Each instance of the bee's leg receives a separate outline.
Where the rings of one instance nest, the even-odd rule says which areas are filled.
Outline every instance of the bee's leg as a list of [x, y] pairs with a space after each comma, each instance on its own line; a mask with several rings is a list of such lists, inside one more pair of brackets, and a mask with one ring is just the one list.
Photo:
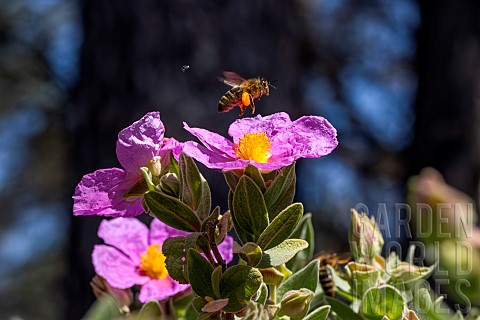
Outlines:
[[250, 105], [252, 109], [252, 114], [253, 114], [255, 113], [255, 109], [254, 98], [251, 96], [250, 95], [251, 103]]
[[244, 106], [241, 102], [239, 105], [238, 103], [239, 109], [240, 107], [241, 113], [240, 112], [239, 116], [243, 116], [243, 114], [244, 114], [246, 110], [246, 106]]

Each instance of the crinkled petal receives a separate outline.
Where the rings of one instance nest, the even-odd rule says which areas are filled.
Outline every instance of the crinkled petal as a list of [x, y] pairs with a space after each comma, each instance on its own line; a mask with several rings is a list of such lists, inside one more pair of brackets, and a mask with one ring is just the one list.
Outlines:
[[149, 242], [151, 244], [162, 244], [167, 238], [181, 236], [185, 236], [190, 234], [184, 231], [178, 230], [167, 225], [156, 218], [152, 220], [150, 227]]
[[171, 151], [174, 157], [174, 158], [178, 160], [181, 153], [182, 153], [183, 147], [183, 143], [178, 142], [176, 139], [172, 138], [164, 138], [162, 147], [158, 155], [162, 157], [162, 158], [166, 156], [167, 155], [169, 156]]
[[210, 150], [202, 146], [197, 143], [192, 141], [184, 142], [183, 152], [188, 156], [193, 158], [207, 167], [211, 169], [235, 169], [247, 167], [248, 161], [226, 156]]
[[228, 263], [233, 260], [233, 249], [232, 251], [233, 245], [233, 239], [231, 236], [227, 235], [224, 240], [218, 247], [219, 250], [224, 260]]
[[108, 283], [117, 288], [124, 289], [132, 287], [134, 285], [141, 285], [148, 281], [150, 277], [142, 276], [137, 272], [137, 267], [132, 260], [115, 248], [105, 245], [96, 245], [92, 254], [92, 262], [96, 273], [106, 279]]
[[337, 133], [336, 130], [325, 118], [317, 116], [305, 116], [294, 121], [291, 131], [295, 133], [295, 148], [296, 158], [304, 157], [305, 158], [317, 158], [329, 154], [339, 144], [336, 137]]
[[292, 157], [282, 157], [277, 159], [270, 158], [268, 162], [269, 163], [256, 163], [252, 161], [252, 164], [261, 170], [266, 171], [271, 171], [279, 169], [290, 165], [294, 163], [296, 158]]
[[103, 220], [100, 225], [98, 231], [98, 236], [103, 239], [105, 243], [110, 245], [118, 249], [127, 255], [133, 261], [135, 265], [139, 265], [141, 258], [141, 254], [148, 248], [148, 238], [149, 232], [148, 227], [138, 220], [134, 218], [116, 218], [118, 219], [107, 220]]
[[73, 215], [97, 215], [115, 217], [120, 217], [124, 216], [129, 217], [141, 214], [143, 211], [141, 204], [140, 198], [134, 199], [124, 199], [123, 194], [133, 186], [136, 178], [132, 176], [127, 175], [126, 171], [116, 168], [98, 170], [92, 173], [85, 175], [75, 189], [73, 211]]
[[199, 139], [204, 145], [207, 149], [216, 153], [227, 156], [231, 157], [235, 157], [233, 146], [234, 146], [232, 142], [220, 135], [201, 128], [190, 128], [184, 121], [184, 128]]
[[245, 133], [252, 133], [256, 132], [260, 133], [265, 132], [268, 137], [272, 137], [281, 132], [289, 127], [292, 123], [288, 114], [283, 112], [279, 112], [268, 116], [262, 117], [260, 114], [255, 117], [238, 119], [230, 125], [228, 133], [233, 137], [233, 140], [236, 144], [240, 138], [241, 139]]
[[124, 129], [119, 133], [116, 150], [118, 159], [122, 166], [128, 171], [134, 173], [139, 173], [141, 167], [148, 165], [149, 161], [158, 154], [162, 144], [164, 135], [164, 126], [160, 118], [160, 112], [150, 112], [134, 123], [130, 126]]
[[152, 300], [163, 300], [169, 297], [186, 290], [190, 287], [190, 285], [180, 284], [174, 280], [169, 277], [163, 279], [153, 279], [144, 284], [141, 288], [140, 293], [138, 298], [140, 302], [145, 303]]

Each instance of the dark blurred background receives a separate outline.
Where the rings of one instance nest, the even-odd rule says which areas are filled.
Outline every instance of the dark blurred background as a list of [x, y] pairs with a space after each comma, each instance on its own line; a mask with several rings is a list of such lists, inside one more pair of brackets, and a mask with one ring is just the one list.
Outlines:
[[[287, 111], [293, 119], [305, 114], [323, 115], [337, 128], [340, 145], [332, 154], [322, 159], [298, 161], [298, 199], [313, 213], [317, 236], [317, 250], [346, 247], [350, 208], [361, 202], [376, 213], [379, 202], [391, 213], [395, 203], [404, 202], [406, 179], [427, 165], [437, 168], [450, 184], [478, 200], [479, 154], [478, 108], [480, 83], [480, 2], [473, 0], [449, 0], [427, 1], [404, 0], [242, 1], [135, 0], [0, 0], [0, 228], [0, 319], [80, 319], [94, 299], [88, 284], [93, 274], [90, 257], [100, 219], [95, 217], [72, 217], [71, 210], [74, 187], [84, 174], [102, 168], [119, 166], [114, 152], [117, 133], [149, 111], [159, 110], [168, 135], [183, 141], [193, 138], [182, 129], [182, 122], [226, 134], [229, 124], [237, 117], [238, 109], [224, 115], [216, 112], [218, 100], [228, 87], [215, 79], [224, 70], [234, 70], [247, 78], [261, 75], [278, 82], [271, 95], [256, 103], [258, 113], [265, 115], [280, 111]], [[225, 208], [225, 183], [221, 174], [200, 166], [211, 186], [215, 203]], [[393, 235], [388, 241], [400, 240], [401, 236]], [[180, 71], [183, 65], [191, 66], [184, 72]]]

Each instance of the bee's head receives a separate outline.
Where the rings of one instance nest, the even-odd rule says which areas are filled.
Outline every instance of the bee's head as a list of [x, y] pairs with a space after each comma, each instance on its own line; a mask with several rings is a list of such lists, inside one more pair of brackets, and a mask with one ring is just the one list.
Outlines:
[[275, 90], [275, 87], [266, 79], [262, 77], [261, 79], [260, 77], [262, 87], [265, 95], [268, 96], [269, 94], [269, 87], [272, 86]]

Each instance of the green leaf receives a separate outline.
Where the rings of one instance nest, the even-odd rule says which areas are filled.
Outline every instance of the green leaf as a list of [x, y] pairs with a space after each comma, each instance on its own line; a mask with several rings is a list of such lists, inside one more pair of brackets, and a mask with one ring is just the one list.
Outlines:
[[86, 314], [82, 319], [85, 320], [108, 320], [117, 318], [120, 314], [118, 306], [114, 298], [109, 295], [104, 295], [98, 299], [90, 308]]
[[307, 241], [309, 245], [307, 249], [298, 252], [293, 259], [286, 263], [287, 268], [294, 272], [306, 265], [313, 257], [315, 241], [314, 234], [314, 230], [311, 218], [312, 218], [311, 213], [308, 213], [303, 216], [290, 236], [291, 238], [300, 239]]
[[265, 305], [266, 302], [268, 297], [268, 291], [267, 287], [265, 283], [262, 283], [260, 288], [258, 292], [259, 292], [258, 294], [257, 303], [263, 305]]
[[211, 192], [208, 184], [198, 169], [193, 159], [182, 153], [179, 159], [179, 169], [180, 191], [180, 200], [196, 212], [198, 217], [202, 221], [209, 215], [211, 207]]
[[299, 251], [304, 249], [308, 247], [308, 243], [306, 241], [299, 239], [287, 239], [277, 246], [267, 250], [263, 252], [261, 261], [256, 267], [261, 268], [275, 267], [287, 262]]
[[243, 244], [244, 243], [251, 242], [254, 240], [254, 235], [245, 231], [241, 228], [240, 227], [235, 217], [233, 205], [233, 191], [230, 190], [228, 196], [228, 205], [230, 209], [233, 224], [237, 235]]
[[419, 267], [406, 262], [401, 262], [396, 265], [387, 268], [387, 272], [390, 276], [387, 283], [392, 285], [396, 287], [401, 290], [407, 289], [411, 289], [419, 280], [428, 278], [433, 272], [436, 266], [436, 263], [430, 267]]
[[222, 298], [229, 298], [229, 304], [223, 308], [223, 311], [233, 313], [238, 312], [245, 308], [252, 297], [258, 290], [262, 282], [262, 275], [257, 269], [247, 266], [241, 265], [237, 265], [227, 269], [223, 274], [220, 281], [221, 294]]
[[[197, 249], [199, 243], [208, 242], [201, 233], [192, 233], [186, 236], [172, 237], [165, 240], [162, 246], [162, 252], [166, 257], [165, 263], [169, 276], [174, 279], [183, 284], [188, 284], [188, 277], [186, 259], [186, 254], [189, 248]], [[204, 241], [199, 241], [200, 238]]]
[[286, 208], [278, 214], [262, 233], [258, 239], [257, 243], [263, 250], [268, 249], [273, 247], [279, 244], [289, 237], [297, 225], [301, 218], [303, 214], [303, 205], [300, 203], [295, 203]]
[[193, 300], [192, 304], [194, 308], [197, 312], [201, 312], [201, 310], [208, 302], [202, 297], [197, 297]]
[[364, 295], [367, 290], [372, 287], [375, 287], [379, 279], [380, 274], [380, 270], [375, 267], [370, 265], [362, 264], [355, 262], [350, 262], [344, 267], [350, 276], [351, 282], [352, 294], [360, 298]]
[[265, 198], [265, 204], [266, 204], [270, 220], [272, 220], [283, 210], [287, 207], [292, 204], [295, 193], [296, 176], [295, 171], [295, 164], [290, 165], [278, 171], [280, 172], [275, 178], [272, 183], [264, 194]]
[[197, 251], [191, 248], [187, 252], [187, 260], [189, 281], [191, 285], [192, 289], [198, 296], [203, 297], [213, 297], [214, 295], [211, 279], [212, 278], [213, 268], [211, 264]]
[[217, 225], [218, 234], [215, 238], [216, 245], [220, 245], [224, 240], [227, 234], [230, 230], [232, 227], [232, 223], [230, 211], [226, 211], [222, 216], [219, 221]]
[[161, 221], [173, 228], [180, 230], [189, 232], [200, 231], [201, 223], [190, 207], [175, 198], [159, 192], [153, 191], [149, 191], [144, 196], [144, 200], [150, 212]]
[[245, 172], [244, 174], [250, 177], [255, 183], [258, 186], [263, 194], [266, 190], [265, 182], [258, 168], [250, 164], [245, 168]]
[[326, 305], [324, 305], [314, 310], [307, 315], [307, 316], [302, 319], [305, 320], [323, 320], [327, 319], [327, 317], [330, 311], [331, 307], [332, 306]]
[[221, 297], [220, 290], [220, 281], [222, 274], [222, 268], [221, 266], [217, 266], [214, 270], [212, 274], [211, 279], [212, 287], [214, 295], [213, 298], [218, 299]]
[[162, 312], [161, 307], [158, 301], [154, 300], [153, 300], [143, 305], [136, 318], [134, 319], [139, 320], [153, 320], [158, 319], [162, 316]]
[[360, 307], [361, 314], [369, 319], [380, 320], [385, 316], [391, 319], [397, 319], [401, 318], [404, 302], [401, 294], [395, 287], [388, 285], [383, 285], [383, 286], [371, 288], [365, 292]]
[[123, 198], [136, 197], [142, 197], [145, 192], [149, 191], [149, 187], [145, 179], [143, 178], [142, 178], [134, 184], [127, 192], [123, 194]]
[[233, 246], [233, 252], [239, 254], [240, 258], [246, 262], [248, 266], [255, 267], [261, 261], [262, 257], [262, 251], [260, 247], [256, 244], [252, 242], [248, 242], [243, 246], [241, 247], [235, 242]]
[[327, 296], [325, 296], [326, 302], [331, 306], [331, 310], [336, 313], [337, 316], [339, 320], [364, 320], [365, 318], [358, 314], [353, 311], [349, 306], [338, 300], [334, 298]]
[[279, 301], [287, 291], [294, 290], [298, 290], [302, 288], [305, 288], [315, 292], [318, 284], [319, 278], [319, 260], [313, 260], [306, 266], [302, 269], [293, 274], [287, 279], [277, 288], [276, 297], [277, 301]]
[[181, 319], [186, 320], [191, 319], [193, 318], [189, 316], [189, 309], [193, 309], [192, 305], [194, 298], [195, 298], [193, 294], [187, 292], [186, 291], [184, 295], [183, 292], [179, 297], [175, 297], [172, 302], [173, 309], [169, 309], [173, 311], [174, 311], [175, 315], [177, 318], [175, 319]]
[[253, 235], [256, 240], [262, 232], [268, 225], [269, 221], [264, 199], [261, 191], [251, 178], [242, 175], [235, 190], [233, 197], [233, 207], [236, 220], [240, 228]]
[[227, 183], [227, 184], [232, 192], [234, 191], [237, 185], [240, 178], [239, 176], [232, 171], [227, 171], [225, 172], [224, 173], [224, 177]]

